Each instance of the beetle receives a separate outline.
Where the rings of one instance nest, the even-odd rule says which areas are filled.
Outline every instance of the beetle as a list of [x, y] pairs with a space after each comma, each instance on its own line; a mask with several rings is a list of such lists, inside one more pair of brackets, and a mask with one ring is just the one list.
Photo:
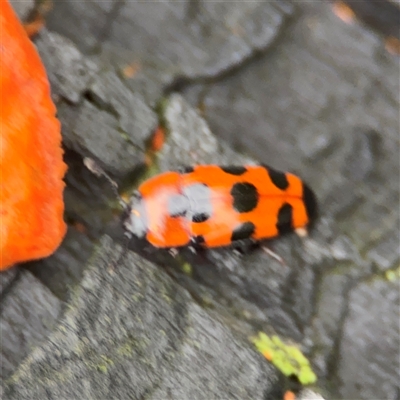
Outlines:
[[278, 171], [266, 165], [225, 166], [213, 165], [197, 165], [193, 167], [185, 167], [178, 171], [168, 171], [149, 179], [140, 185], [137, 192], [131, 199], [128, 206], [127, 215], [123, 223], [127, 233], [145, 239], [156, 248], [176, 248], [193, 245], [209, 248], [227, 246], [243, 240], [257, 241], [274, 238], [293, 230], [301, 236], [305, 236], [308, 228], [317, 215], [317, 201], [314, 193], [302, 179], [290, 173]]

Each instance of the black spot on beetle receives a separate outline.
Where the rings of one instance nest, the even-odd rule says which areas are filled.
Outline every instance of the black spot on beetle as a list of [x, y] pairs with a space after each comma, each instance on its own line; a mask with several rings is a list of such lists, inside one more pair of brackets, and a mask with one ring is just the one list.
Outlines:
[[197, 213], [192, 216], [192, 222], [199, 223], [204, 222], [211, 217], [210, 216], [210, 215], [206, 213]]
[[206, 241], [205, 240], [203, 235], [199, 235], [197, 236], [193, 236], [191, 240], [193, 244], [198, 245], [198, 244], [202, 244]]
[[233, 198], [233, 206], [235, 210], [241, 213], [248, 212], [252, 210], [257, 206], [259, 197], [256, 187], [250, 183], [243, 182], [237, 183], [232, 187], [231, 192], [230, 192]]
[[303, 184], [303, 201], [305, 206], [308, 219], [311, 223], [317, 217], [318, 213], [318, 207], [316, 197], [314, 193], [309, 187], [309, 186], [304, 183]]
[[186, 173], [190, 173], [194, 172], [194, 167], [192, 166], [181, 166], [178, 170], [178, 172], [182, 174]]
[[289, 184], [285, 173], [280, 171], [278, 171], [266, 165], [262, 165], [267, 171], [272, 182], [276, 187], [282, 190], [286, 190], [288, 188]]
[[278, 230], [279, 234], [284, 234], [292, 231], [293, 229], [292, 219], [293, 213], [293, 208], [290, 204], [286, 203], [284, 204], [283, 204], [278, 213], [278, 217], [276, 226]]
[[245, 222], [240, 225], [234, 229], [232, 234], [231, 239], [232, 242], [240, 240], [249, 239], [253, 234], [255, 230], [255, 225], [251, 222]]
[[245, 173], [248, 170], [243, 166], [220, 166], [221, 169], [225, 172], [229, 174], [239, 176]]
[[238, 240], [232, 242], [232, 248], [233, 248], [241, 254], [248, 254], [260, 246], [260, 242], [256, 240], [251, 237], [250, 238]]

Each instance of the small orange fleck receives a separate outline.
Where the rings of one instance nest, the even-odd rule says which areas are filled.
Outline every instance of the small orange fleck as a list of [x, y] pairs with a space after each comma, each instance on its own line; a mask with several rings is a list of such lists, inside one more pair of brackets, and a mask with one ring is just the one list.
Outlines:
[[37, 14], [35, 18], [32, 20], [23, 24], [24, 28], [28, 36], [31, 38], [38, 34], [45, 24], [45, 20], [41, 14]]
[[76, 221], [71, 225], [77, 230], [77, 231], [81, 233], [85, 233], [86, 235], [87, 231], [87, 228], [83, 223]]
[[43, 0], [38, 3], [34, 12], [29, 18], [23, 25], [27, 35], [31, 38], [38, 34], [45, 25], [45, 15], [53, 8], [53, 4], [51, 0]]
[[385, 48], [390, 54], [395, 55], [400, 55], [400, 40], [397, 38], [393, 36], [391, 36], [387, 38], [385, 42]]
[[136, 62], [132, 62], [131, 64], [125, 66], [122, 70], [122, 72], [125, 78], [132, 78], [140, 71], [141, 67], [140, 63]]
[[165, 132], [163, 128], [159, 126], [156, 130], [153, 136], [151, 144], [151, 149], [156, 152], [160, 150], [163, 146], [165, 142]]
[[148, 154], [145, 154], [144, 163], [147, 167], [151, 166], [153, 162], [153, 161], [152, 157]]
[[296, 400], [296, 396], [294, 392], [290, 391], [286, 391], [284, 395], [283, 400]]
[[265, 358], [269, 361], [271, 361], [273, 357], [271, 353], [270, 352], [266, 350], [267, 351], [265, 351], [262, 353]]
[[335, 14], [335, 15], [343, 21], [347, 23], [352, 23], [356, 18], [354, 11], [347, 5], [343, 2], [342, 1], [338, 1], [334, 3], [332, 7]]

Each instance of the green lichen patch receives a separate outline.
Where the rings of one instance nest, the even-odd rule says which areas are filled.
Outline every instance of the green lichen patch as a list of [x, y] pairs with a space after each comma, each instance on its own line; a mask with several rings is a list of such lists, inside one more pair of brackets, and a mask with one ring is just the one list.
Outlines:
[[182, 272], [187, 275], [190, 276], [192, 275], [192, 268], [191, 264], [187, 263], [189, 262], [184, 262], [181, 266]]
[[400, 279], [400, 266], [395, 269], [393, 269], [385, 271], [385, 277], [388, 281], [393, 282], [394, 282]]
[[251, 338], [252, 342], [261, 353], [286, 376], [296, 376], [300, 383], [304, 385], [312, 384], [316, 382], [317, 378], [315, 374], [312, 370], [308, 360], [296, 346], [284, 343], [277, 335], [270, 337], [261, 331], [256, 337]]

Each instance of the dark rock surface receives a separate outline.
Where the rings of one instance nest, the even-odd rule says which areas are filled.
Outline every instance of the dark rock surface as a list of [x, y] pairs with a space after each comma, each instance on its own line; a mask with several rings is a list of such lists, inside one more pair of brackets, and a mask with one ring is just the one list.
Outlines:
[[[389, 282], [378, 277], [373, 277], [353, 287], [348, 299], [349, 308], [347, 317], [344, 322], [339, 351], [340, 355], [340, 363], [338, 367], [338, 377], [343, 384], [341, 391], [343, 398], [371, 398], [371, 393], [376, 393], [380, 398], [393, 399], [397, 397], [399, 392], [399, 383], [397, 378], [400, 374], [399, 361], [399, 352], [400, 344], [398, 315], [400, 306], [400, 295], [398, 282]], [[351, 381], [346, 378], [350, 373], [352, 377]], [[369, 377], [368, 381], [365, 380], [365, 375]], [[362, 370], [358, 367], [362, 365]]]
[[58, 115], [62, 123], [64, 144], [69, 148], [85, 156], [89, 156], [101, 162], [106, 169], [118, 175], [125, 175], [144, 163], [144, 154], [145, 144], [150, 138], [157, 125], [157, 116], [145, 103], [141, 95], [133, 92], [123, 84], [115, 72], [107, 68], [101, 68], [95, 59], [88, 59], [68, 40], [57, 34], [43, 30], [36, 42], [44, 63], [49, 73], [49, 80], [54, 88], [53, 92], [56, 97]]
[[356, 0], [345, 0], [345, 3], [350, 7], [360, 20], [372, 27], [386, 36], [392, 36], [400, 39], [400, 31], [399, 27], [400, 19], [400, 9], [398, 0], [372, 0], [363, 2], [359, 2]]
[[81, 281], [83, 272], [82, 266], [82, 262], [89, 259], [93, 250], [93, 242], [88, 238], [87, 234], [80, 232], [73, 227], [69, 227], [61, 248], [51, 256], [43, 260], [29, 263], [29, 271], [35, 276], [47, 287], [48, 287], [57, 298], [64, 302], [68, 301], [70, 297], [70, 292], [73, 287]]
[[10, 0], [10, 2], [14, 10], [18, 16], [21, 20], [25, 20], [27, 18], [34, 7], [34, 0], [18, 1], [20, 0]]
[[206, 164], [218, 164], [231, 165], [234, 159], [234, 164], [240, 165], [247, 163], [254, 163], [250, 157], [240, 154], [234, 151], [225, 142], [219, 142], [215, 135], [211, 131], [205, 120], [200, 117], [197, 111], [190, 106], [180, 95], [173, 95], [169, 98], [163, 114], [165, 126], [168, 131], [168, 140], [157, 155], [157, 164], [162, 171], [172, 169], [176, 169], [183, 165], [193, 165], [201, 163]]
[[6, 271], [5, 271], [1, 274], [0, 285], [0, 296], [7, 292], [8, 289], [16, 277], [18, 273], [17, 269], [13, 268], [15, 269], [10, 269]]
[[10, 375], [20, 363], [40, 341], [50, 333], [55, 321], [60, 314], [62, 304], [60, 300], [52, 294], [48, 288], [41, 284], [32, 274], [27, 271], [21, 271], [18, 275], [2, 302], [0, 311], [1, 365], [0, 373], [2, 377]]
[[[150, 104], [156, 102], [166, 88], [181, 80], [186, 80], [217, 76], [227, 70], [239, 65], [254, 54], [265, 50], [274, 42], [294, 9], [289, 2], [261, 3], [257, 1], [235, 2], [183, 1], [182, 2], [166, 1], [161, 4], [156, 2], [94, 2], [76, 3], [72, 1], [54, 2], [54, 10], [49, 14], [48, 23], [49, 28], [72, 39], [85, 54], [95, 54], [100, 55], [114, 65], [121, 67], [132, 64], [138, 68], [138, 73], [127, 83], [136, 90], [143, 94]], [[73, 26], [69, 21], [77, 21]]]
[[126, 255], [115, 272], [108, 268], [111, 259], [122, 250], [106, 236], [86, 271], [79, 288], [75, 289], [73, 299], [62, 319], [43, 345], [36, 348], [24, 362], [17, 373], [10, 379], [4, 395], [9, 399], [81, 398], [118, 399], [138, 398], [167, 399], [202, 399], [206, 398], [259, 399], [271, 398], [272, 391], [277, 378], [272, 369], [256, 351], [249, 348], [248, 344], [233, 336], [230, 329], [194, 303], [187, 292], [176, 284], [160, 269], [132, 253]]
[[[3, 398], [192, 398], [281, 398], [285, 384], [268, 362], [255, 354], [246, 338], [257, 330], [278, 334], [284, 340], [298, 343], [320, 378], [315, 389], [327, 398], [398, 399], [399, 352], [399, 258], [399, 63], [383, 49], [382, 39], [362, 24], [346, 25], [334, 16], [328, 3], [252, 2], [214, 3], [199, 1], [158, 3], [56, 1], [36, 42], [46, 66], [63, 128], [67, 164], [66, 217], [71, 226], [65, 242], [53, 257], [1, 274], [1, 324], [4, 389]], [[176, 258], [134, 241], [128, 246], [152, 262], [130, 252], [112, 275], [106, 269], [121, 249], [106, 237], [84, 273], [94, 243], [105, 231], [119, 241], [117, 202], [108, 183], [90, 173], [82, 164], [82, 157], [91, 156], [119, 181], [138, 178], [145, 164], [145, 148], [160, 119], [169, 132], [166, 143], [155, 159], [152, 170], [165, 170], [185, 164], [206, 163], [238, 164], [258, 160], [301, 175], [317, 193], [322, 214], [311, 236], [303, 241], [289, 235], [268, 245], [285, 259], [284, 267], [258, 249], [243, 257], [229, 248], [196, 254], [184, 249]], [[306, 388], [298, 397], [309, 400], [314, 395]], [[22, 340], [12, 341], [14, 326]], [[132, 77], [123, 72], [130, 65]]]

